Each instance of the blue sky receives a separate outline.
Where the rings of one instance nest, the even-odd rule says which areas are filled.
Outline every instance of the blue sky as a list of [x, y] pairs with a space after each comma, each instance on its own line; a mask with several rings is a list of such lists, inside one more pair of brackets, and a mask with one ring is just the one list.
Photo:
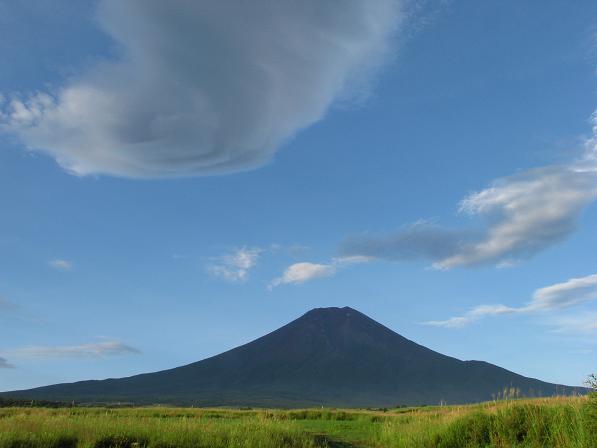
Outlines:
[[207, 357], [254, 339], [318, 306], [352, 306], [416, 342], [461, 359], [481, 359], [542, 380], [576, 385], [597, 368], [597, 150], [596, 123], [597, 7], [593, 2], [348, 2], [343, 12], [308, 1], [303, 9], [282, 1], [274, 12], [267, 1], [221, 8], [217, 2], [101, 1], [0, 1], [1, 55], [0, 218], [0, 391], [82, 379], [116, 377], [173, 367]]

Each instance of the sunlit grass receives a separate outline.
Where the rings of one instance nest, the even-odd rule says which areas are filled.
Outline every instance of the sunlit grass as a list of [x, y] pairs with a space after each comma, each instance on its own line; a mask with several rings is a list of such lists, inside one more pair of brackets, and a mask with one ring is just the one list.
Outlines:
[[[534, 447], [593, 448], [597, 446], [597, 398], [579, 397], [522, 400], [504, 400], [464, 406], [436, 406], [375, 410], [337, 410], [333, 409], [269, 410], [200, 409], [155, 407], [114, 409], [77, 407], [52, 409], [38, 408], [0, 408], [0, 448], [73, 448], [78, 447], [109, 448], [158, 447], [162, 448], [189, 447], [242, 447], [251, 448], [344, 446], [377, 447], [428, 447], [461, 448], [482, 446], [495, 447]], [[341, 442], [346, 445], [332, 445]]]

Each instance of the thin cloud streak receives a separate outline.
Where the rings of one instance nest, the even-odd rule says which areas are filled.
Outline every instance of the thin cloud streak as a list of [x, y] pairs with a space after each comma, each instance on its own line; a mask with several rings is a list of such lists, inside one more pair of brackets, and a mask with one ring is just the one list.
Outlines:
[[118, 341], [107, 341], [103, 342], [71, 346], [31, 346], [13, 350], [8, 352], [12, 357], [33, 358], [97, 358], [135, 354], [142, 353], [138, 349]]
[[[475, 307], [463, 315], [450, 318], [446, 320], [424, 322], [428, 325], [449, 328], [460, 328], [488, 316], [515, 314], [533, 314], [558, 310], [568, 308], [585, 303], [597, 300], [597, 273], [581, 278], [573, 278], [567, 281], [535, 290], [531, 301], [527, 305], [520, 307], [510, 307], [503, 305], [482, 305]], [[597, 323], [592, 327], [585, 325], [585, 327], [597, 329]]]

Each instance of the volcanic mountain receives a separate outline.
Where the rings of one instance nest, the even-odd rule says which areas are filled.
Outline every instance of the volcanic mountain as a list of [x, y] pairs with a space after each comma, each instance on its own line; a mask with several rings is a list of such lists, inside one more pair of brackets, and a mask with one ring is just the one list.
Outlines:
[[90, 402], [126, 402], [138, 404], [156, 403], [205, 406], [240, 406], [295, 407], [313, 406], [382, 407], [409, 404], [465, 403], [489, 400], [505, 388], [516, 388], [525, 396], [548, 396], [558, 394], [570, 394], [583, 389], [553, 384], [522, 376], [483, 361], [463, 361], [435, 352], [405, 338], [354, 309], [344, 308], [316, 308], [279, 329], [256, 340], [213, 357], [178, 368], [124, 378], [76, 382], [3, 393], [0, 397], [46, 400]]

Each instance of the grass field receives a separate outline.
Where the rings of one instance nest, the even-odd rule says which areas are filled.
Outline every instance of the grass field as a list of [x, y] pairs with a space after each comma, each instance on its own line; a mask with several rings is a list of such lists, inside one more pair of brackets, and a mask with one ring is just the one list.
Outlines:
[[342, 410], [320, 409], [296, 410], [248, 410], [169, 408], [160, 407], [142, 408], [89, 408], [83, 407], [48, 409], [44, 408], [13, 407], [0, 409], [0, 448], [31, 448], [44, 447], [59, 448], [90, 447], [147, 448], [202, 447], [206, 448], [235, 447], [255, 448], [292, 447], [449, 447], [459, 448], [483, 446], [498, 447], [597, 447], [597, 397], [563, 398], [500, 401], [464, 406], [423, 407], [380, 410]]

